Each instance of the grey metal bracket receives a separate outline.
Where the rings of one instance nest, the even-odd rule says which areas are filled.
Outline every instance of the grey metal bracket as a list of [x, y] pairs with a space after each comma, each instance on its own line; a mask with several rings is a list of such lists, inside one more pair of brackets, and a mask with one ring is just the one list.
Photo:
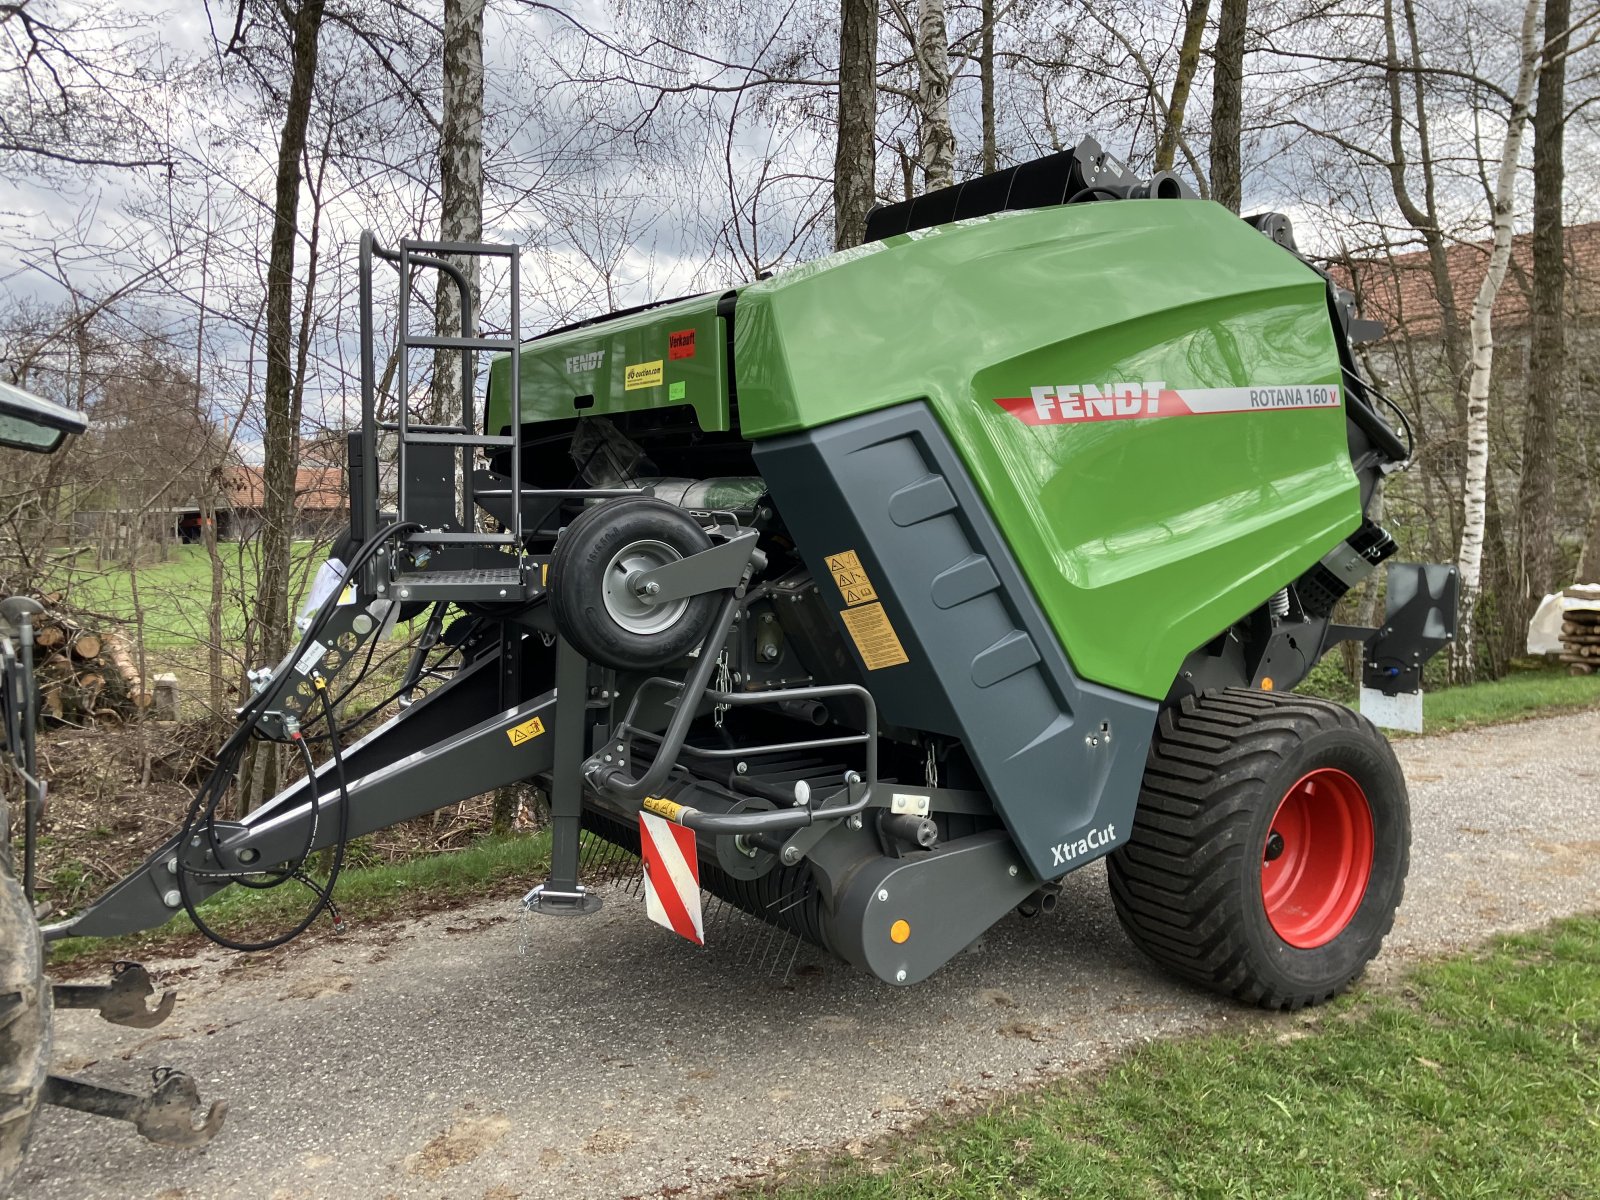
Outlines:
[[210, 1142], [220, 1130], [229, 1107], [224, 1099], [212, 1103], [198, 1126], [193, 1122], [201, 1107], [197, 1085], [188, 1074], [162, 1066], [153, 1072], [155, 1088], [147, 1095], [57, 1075], [49, 1076], [40, 1097], [45, 1103], [133, 1123], [140, 1134], [156, 1144], [175, 1147], [198, 1147]]
[[568, 891], [557, 890], [544, 883], [530, 890], [522, 899], [521, 903], [524, 910], [541, 915], [562, 916], [580, 916], [589, 915], [600, 910], [603, 902], [600, 896], [579, 885]]
[[1390, 695], [1415, 693], [1420, 687], [1423, 664], [1456, 637], [1460, 577], [1455, 566], [1442, 564], [1392, 563], [1388, 566], [1385, 624], [1365, 646], [1363, 685]]
[[721, 543], [688, 557], [647, 571], [637, 572], [630, 576], [628, 582], [640, 599], [651, 605], [663, 604], [694, 596], [738, 587], [755, 552], [759, 534], [756, 530], [748, 529]]
[[111, 981], [102, 985], [53, 984], [53, 1001], [56, 1009], [96, 1009], [107, 1022], [135, 1028], [151, 1028], [162, 1023], [170, 1016], [176, 1002], [176, 991], [166, 991], [153, 1009], [146, 1007], [146, 1000], [154, 994], [153, 981], [143, 966], [131, 961], [119, 961], [113, 965]]
[[601, 898], [585, 889], [578, 879], [582, 809], [582, 770], [589, 733], [589, 664], [579, 651], [558, 634], [550, 801], [552, 840], [548, 879], [522, 897], [523, 910], [544, 915], [581, 916], [600, 910]]

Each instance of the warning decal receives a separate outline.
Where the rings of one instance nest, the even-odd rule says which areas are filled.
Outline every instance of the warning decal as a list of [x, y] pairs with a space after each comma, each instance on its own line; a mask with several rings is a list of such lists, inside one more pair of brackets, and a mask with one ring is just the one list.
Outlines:
[[630, 364], [625, 367], [624, 390], [636, 390], [660, 385], [663, 381], [664, 367], [664, 360], [655, 360], [644, 363]]
[[909, 660], [881, 603], [874, 601], [855, 608], [846, 608], [840, 615], [866, 667], [870, 671], [907, 663]]
[[666, 798], [649, 796], [642, 801], [641, 807], [650, 812], [671, 821], [677, 821], [685, 806]]
[[878, 596], [855, 550], [827, 556], [827, 567], [847, 606], [851, 606], [877, 600]]
[[677, 360], [696, 357], [696, 330], [690, 329], [669, 333], [669, 360]]
[[541, 719], [537, 716], [510, 728], [506, 732], [511, 745], [515, 747], [543, 734], [545, 730]]
[[650, 919], [697, 944], [704, 944], [704, 933], [695, 835], [693, 831], [673, 824], [649, 812], [640, 812], [640, 840], [645, 882], [647, 915]]

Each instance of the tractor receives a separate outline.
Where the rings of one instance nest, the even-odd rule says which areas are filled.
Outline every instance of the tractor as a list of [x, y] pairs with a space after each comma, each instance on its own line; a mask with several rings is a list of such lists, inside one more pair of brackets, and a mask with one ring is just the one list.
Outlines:
[[[1421, 667], [1454, 636], [1457, 582], [1450, 567], [1392, 562], [1396, 543], [1371, 515], [1381, 482], [1412, 456], [1405, 418], [1360, 372], [1352, 347], [1376, 334], [1335, 279], [1302, 256], [1282, 214], [1238, 217], [1165, 172], [1142, 179], [1088, 138], [1073, 149], [874, 210], [862, 245], [728, 289], [627, 309], [523, 340], [516, 246], [360, 238], [362, 423], [348, 438], [349, 531], [324, 569], [292, 652], [260, 672], [183, 823], [145, 863], [77, 914], [36, 925], [31, 890], [38, 811], [28, 599], [5, 602], [6, 738], [23, 784], [20, 872], [0, 893], [0, 1172], [13, 1169], [40, 1100], [126, 1117], [155, 1139], [194, 1144], [216, 1132], [221, 1107], [197, 1116], [193, 1081], [173, 1071], [146, 1097], [47, 1075], [51, 999], [138, 1024], [165, 1016], [142, 969], [124, 965], [106, 987], [47, 985], [40, 940], [134, 933], [183, 913], [218, 943], [245, 951], [280, 944], [331, 911], [344, 847], [354, 838], [501, 787], [531, 780], [548, 795], [551, 865], [520, 903], [527, 914], [582, 919], [605, 899], [580, 851], [598, 839], [643, 860], [651, 916], [694, 942], [705, 938], [701, 896], [717, 898], [896, 987], [923, 982], [1007, 914], [1053, 908], [1066, 875], [1104, 858], [1114, 908], [1132, 941], [1165, 969], [1248, 1004], [1286, 1010], [1327, 1000], [1356, 979], [1391, 929], [1408, 870], [1407, 785], [1386, 739], [1365, 716], [1294, 690], [1330, 646], [1361, 644], [1364, 697], [1384, 713], [1420, 712]], [[423, 622], [396, 714], [362, 734], [333, 700], [366, 670], [371, 643], [401, 618]], [[206, 901], [224, 887], [309, 886], [306, 917], [276, 938], [245, 943], [208, 925]], [[305, 770], [276, 796], [240, 818], [224, 802], [252, 739], [281, 743]], [[419, 354], [460, 360], [461, 412], [429, 425], [408, 412]], [[75, 418], [8, 391], [0, 437], [48, 450]], [[419, 277], [440, 275], [461, 293], [460, 333], [416, 332], [410, 297]], [[482, 332], [464, 262], [491, 259], [509, 284], [508, 329]], [[1339, 600], [1385, 565], [1387, 614], [1376, 628], [1338, 623]], [[393, 345], [377, 346], [375, 273], [397, 273], [398, 319]], [[326, 850], [327, 882], [310, 879], [307, 860]], [[379, 365], [399, 399], [380, 405]]]

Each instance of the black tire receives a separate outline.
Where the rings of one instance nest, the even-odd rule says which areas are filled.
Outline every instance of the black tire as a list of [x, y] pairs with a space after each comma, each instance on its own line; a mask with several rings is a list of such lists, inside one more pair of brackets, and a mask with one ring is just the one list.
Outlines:
[[711, 548], [710, 536], [688, 512], [648, 496], [611, 501], [583, 510], [561, 534], [550, 562], [550, 604], [557, 629], [586, 659], [620, 670], [651, 670], [679, 660], [701, 644], [716, 615], [717, 596], [705, 593], [654, 609], [641, 606], [635, 614], [623, 610], [630, 599], [620, 585], [627, 560], [647, 568]]
[[[43, 972], [43, 950], [37, 923], [11, 868], [9, 836], [0, 836], [0, 1196], [9, 1195], [9, 1185], [24, 1155], [48, 1069], [51, 1025], [51, 993]], [[7, 834], [7, 805], [0, 800], [0, 835]]]
[[[1245, 1002], [1276, 1009], [1293, 1009], [1327, 1000], [1348, 986], [1376, 954], [1392, 926], [1409, 866], [1410, 816], [1404, 777], [1387, 740], [1370, 722], [1343, 706], [1308, 697], [1242, 689], [1187, 698], [1162, 714], [1150, 750], [1131, 837], [1108, 860], [1111, 894], [1120, 920], [1134, 943], [1164, 967], [1191, 981]], [[1303, 787], [1312, 775], [1334, 788], [1333, 807], [1348, 803], [1345, 779], [1355, 782], [1370, 818], [1370, 856], [1363, 855], [1358, 831], [1338, 851], [1355, 846], [1334, 869], [1326, 922], [1292, 944], [1273, 922], [1263, 890], [1264, 857], [1283, 853], [1284, 839], [1272, 829], [1282, 803], [1293, 793], [1306, 805], [1328, 804], [1328, 792]], [[1281, 906], [1274, 909], [1286, 929], [1292, 919]], [[1362, 891], [1360, 862], [1371, 862]]]

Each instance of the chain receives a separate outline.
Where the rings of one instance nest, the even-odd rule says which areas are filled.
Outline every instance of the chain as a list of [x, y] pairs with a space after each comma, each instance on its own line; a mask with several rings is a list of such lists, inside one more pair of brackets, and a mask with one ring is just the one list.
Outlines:
[[939, 787], [939, 775], [936, 744], [931, 738], [927, 743], [927, 749], [925, 769], [926, 786], [931, 789]]
[[[732, 683], [726, 649], [717, 656], [715, 686], [717, 691], [725, 693], [730, 692]], [[723, 727], [725, 715], [731, 706], [726, 703], [718, 703], [713, 710], [714, 725], [719, 729]]]

